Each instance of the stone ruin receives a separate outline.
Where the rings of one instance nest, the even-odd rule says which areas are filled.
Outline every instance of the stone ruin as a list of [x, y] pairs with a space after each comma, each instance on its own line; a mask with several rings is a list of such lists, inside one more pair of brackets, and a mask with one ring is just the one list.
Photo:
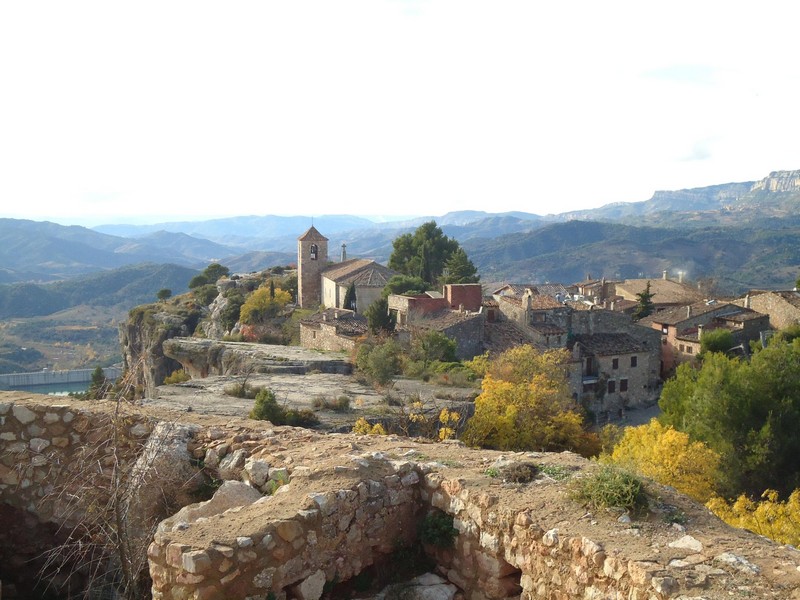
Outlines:
[[[457, 443], [439, 444], [392, 436], [323, 435], [307, 430], [239, 419], [221, 420], [198, 415], [157, 413], [107, 402], [91, 403], [10, 393], [0, 395], [0, 506], [19, 520], [68, 528], [85, 521], [102, 503], [116, 464], [127, 474], [125, 501], [132, 539], [141, 543], [143, 569], [150, 574], [152, 598], [162, 600], [268, 600], [348, 597], [365, 574], [380, 575], [402, 570], [409, 548], [421, 548], [431, 561], [433, 571], [380, 595], [385, 598], [544, 599], [633, 599], [800, 598], [800, 552], [725, 525], [706, 510], [668, 488], [651, 485], [654, 499], [649, 517], [638, 519], [610, 512], [589, 510], [570, 499], [570, 483], [591, 471], [596, 465], [572, 454], [515, 454], [470, 450]], [[0, 531], [0, 569], [4, 598], [29, 597], [13, 579], [26, 545], [8, 527]], [[505, 482], [497, 475], [505, 465], [534, 460], [546, 472], [567, 474], [567, 478], [543, 475], [528, 483]], [[453, 518], [452, 544], [421, 543], [419, 538], [428, 514]], [[67, 583], [63, 574], [43, 572], [38, 576], [62, 593]], [[201, 495], [207, 485], [217, 491]], [[106, 442], [116, 439], [116, 451]]]

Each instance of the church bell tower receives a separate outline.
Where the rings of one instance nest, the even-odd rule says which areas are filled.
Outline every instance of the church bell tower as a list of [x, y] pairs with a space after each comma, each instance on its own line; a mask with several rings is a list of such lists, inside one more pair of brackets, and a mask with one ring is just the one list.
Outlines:
[[298, 270], [298, 305], [302, 308], [312, 308], [320, 306], [322, 294], [321, 271], [327, 266], [328, 257], [327, 238], [320, 234], [313, 225], [298, 239], [298, 256], [297, 260]]

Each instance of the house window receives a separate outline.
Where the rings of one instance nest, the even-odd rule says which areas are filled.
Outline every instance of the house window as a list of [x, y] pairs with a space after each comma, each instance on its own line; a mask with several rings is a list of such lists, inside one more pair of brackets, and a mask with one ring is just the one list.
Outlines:
[[691, 346], [687, 346], [686, 349], [687, 354], [692, 354], [693, 352], [693, 348]]
[[634, 355], [630, 357], [630, 367], [633, 368], [637, 367], [638, 365], [638, 357]]
[[621, 379], [619, 389], [620, 393], [627, 392], [628, 390], [628, 380], [626, 379]]
[[616, 369], [615, 370], [619, 368], [619, 359], [617, 358], [613, 358], [612, 361], [612, 369]]
[[679, 351], [681, 352], [685, 352], [686, 349], [684, 344], [679, 344]]
[[318, 247], [315, 243], [310, 246], [310, 256], [311, 260], [317, 260], [318, 251]]
[[668, 333], [668, 326], [662, 326], [662, 331], [661, 329], [662, 334], [667, 335]]
[[608, 381], [607, 389], [608, 393], [615, 393], [616, 389], [616, 383], [613, 379]]

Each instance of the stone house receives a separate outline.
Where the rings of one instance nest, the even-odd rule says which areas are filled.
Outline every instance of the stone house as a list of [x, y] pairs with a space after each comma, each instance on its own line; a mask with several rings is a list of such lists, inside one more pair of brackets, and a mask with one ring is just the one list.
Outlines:
[[367, 318], [352, 311], [343, 309], [330, 308], [314, 314], [300, 322], [300, 342], [302, 347], [321, 350], [339, 351], [350, 352], [354, 350], [358, 339], [368, 334]]
[[800, 292], [796, 290], [770, 291], [764, 291], [752, 290], [744, 297], [733, 301], [734, 304], [768, 315], [770, 327], [775, 330], [780, 330], [792, 325], [800, 323]]
[[571, 352], [569, 379], [573, 398], [595, 414], [600, 422], [610, 417], [620, 417], [627, 407], [640, 404], [643, 398], [653, 399], [658, 384], [653, 378], [652, 352], [647, 344], [627, 333], [614, 333], [577, 334], [571, 337], [567, 347]]
[[[342, 247], [342, 255], [339, 263], [331, 264], [328, 260], [328, 240], [313, 226], [298, 238], [298, 305], [302, 308], [316, 308], [322, 304], [329, 308], [345, 308], [363, 312], [369, 305], [380, 297], [383, 287], [396, 272], [372, 260], [366, 259], [346, 259], [344, 243]], [[356, 307], [343, 307], [344, 299], [348, 288], [351, 284], [355, 284], [356, 296]]]
[[484, 328], [484, 316], [482, 309], [481, 284], [448, 284], [443, 287], [443, 293], [431, 292], [415, 295], [389, 295], [388, 299], [389, 311], [394, 315], [396, 322], [396, 330], [400, 338], [410, 339], [418, 333], [428, 331], [439, 331], [456, 342], [456, 354], [459, 359], [469, 359], [483, 352]]
[[[628, 405], [647, 404], [653, 400], [660, 383], [659, 371], [661, 346], [659, 333], [637, 326], [629, 315], [582, 304], [579, 311], [546, 295], [533, 293], [528, 287], [522, 297], [508, 295], [494, 296], [500, 318], [498, 323], [487, 323], [488, 336], [494, 345], [494, 338], [532, 344], [540, 350], [564, 348], [572, 350], [573, 359], [568, 370], [568, 377], [573, 398], [587, 405], [593, 405], [596, 412], [609, 412]], [[585, 381], [587, 364], [591, 368], [593, 359], [598, 365], [608, 363], [608, 374], [614, 374], [612, 386], [617, 390], [609, 395], [605, 385], [602, 390], [592, 385], [598, 382]], [[635, 354], [634, 367], [635, 371], [628, 376], [620, 376], [619, 365], [629, 358]], [[494, 331], [509, 323], [515, 324], [515, 331]], [[590, 399], [596, 396], [607, 404], [600, 405]], [[624, 392], [619, 392], [619, 386], [623, 386]], [[617, 368], [611, 368], [616, 360]]]
[[680, 363], [694, 360], [700, 349], [700, 341], [703, 331], [723, 327], [728, 329], [733, 333], [734, 345], [746, 344], [750, 341], [759, 339], [761, 332], [769, 328], [769, 316], [731, 303], [711, 300], [673, 308], [655, 313], [638, 321], [638, 325], [651, 328], [661, 333], [661, 375], [665, 378], [671, 375]]

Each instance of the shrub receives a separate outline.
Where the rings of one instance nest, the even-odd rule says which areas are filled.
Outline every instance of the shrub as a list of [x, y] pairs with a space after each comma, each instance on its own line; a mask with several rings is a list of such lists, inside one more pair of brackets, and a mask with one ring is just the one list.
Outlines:
[[252, 419], [269, 421], [275, 425], [287, 425], [301, 427], [311, 427], [318, 424], [319, 420], [313, 412], [307, 409], [300, 410], [294, 409], [288, 409], [278, 404], [274, 394], [271, 390], [264, 388], [259, 391], [255, 398], [255, 404], [248, 416]]
[[355, 423], [352, 432], [357, 434], [366, 435], [386, 435], [387, 433], [384, 427], [379, 423], [372, 425], [364, 418], [360, 417]]
[[578, 501], [586, 504], [595, 509], [602, 508], [622, 508], [635, 514], [643, 512], [648, 508], [648, 502], [642, 481], [635, 476], [621, 469], [605, 466], [590, 475], [579, 480], [573, 490], [573, 497]]
[[419, 538], [422, 543], [440, 548], [449, 548], [453, 546], [455, 537], [458, 535], [458, 530], [453, 527], [453, 516], [438, 510], [426, 515], [420, 525], [419, 534]]
[[239, 382], [224, 387], [223, 392], [227, 395], [239, 398], [253, 399], [257, 398], [259, 393], [266, 389], [259, 386], [253, 386], [245, 382]]
[[191, 378], [187, 372], [183, 369], [173, 371], [169, 376], [165, 378], [163, 383], [166, 385], [177, 384], [185, 382], [190, 380]]
[[534, 480], [538, 473], [539, 469], [536, 464], [529, 462], [524, 462], [520, 463], [514, 463], [501, 469], [500, 473], [504, 481], [514, 483], [528, 483]]
[[347, 412], [350, 408], [350, 397], [346, 395], [341, 395], [337, 398], [333, 400], [329, 400], [321, 395], [317, 395], [312, 401], [313, 408], [329, 410], [337, 412]]

